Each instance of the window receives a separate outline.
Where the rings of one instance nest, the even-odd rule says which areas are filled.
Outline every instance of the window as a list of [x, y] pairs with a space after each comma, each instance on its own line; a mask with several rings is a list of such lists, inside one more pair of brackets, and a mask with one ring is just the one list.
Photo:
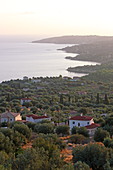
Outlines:
[[75, 122], [72, 123], [75, 124]]
[[80, 123], [78, 123], [78, 126], [80, 126]]
[[89, 122], [87, 122], [87, 125], [89, 125]]

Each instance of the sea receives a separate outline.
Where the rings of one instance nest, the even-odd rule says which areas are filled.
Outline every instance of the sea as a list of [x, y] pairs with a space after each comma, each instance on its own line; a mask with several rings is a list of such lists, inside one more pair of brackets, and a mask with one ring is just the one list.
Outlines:
[[94, 65], [99, 64], [95, 62], [81, 61], [77, 61], [65, 59], [66, 56], [70, 56], [74, 57], [78, 54], [67, 53], [58, 49], [64, 48], [64, 47], [68, 46], [72, 46], [72, 44], [60, 44], [40, 43], [32, 43], [32, 41], [40, 39], [39, 37], [27, 36], [0, 36], [0, 82], [9, 80], [13, 79], [21, 79], [25, 76], [30, 77], [28, 78], [37, 77], [55, 77], [60, 75], [64, 76], [73, 77], [75, 76], [80, 77], [85, 75], [86, 74], [76, 73], [71, 73], [67, 71], [68, 66], [69, 67], [74, 67], [88, 65]]

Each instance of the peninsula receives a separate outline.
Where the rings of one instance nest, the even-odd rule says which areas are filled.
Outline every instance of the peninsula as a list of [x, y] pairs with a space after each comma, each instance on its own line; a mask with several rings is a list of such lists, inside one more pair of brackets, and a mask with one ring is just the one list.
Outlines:
[[96, 42], [101, 41], [113, 40], [113, 36], [98, 36], [94, 35], [82, 36], [76, 35], [72, 35], [70, 36], [64, 36], [54, 37], [42, 39], [40, 40], [32, 41], [32, 43], [47, 43], [62, 44], [85, 44], [92, 43]]
[[36, 41], [32, 41], [32, 43], [46, 43], [65, 44], [72, 44], [72, 46], [68, 46], [64, 48], [60, 49], [57, 50], [59, 50], [66, 51], [64, 52], [78, 54], [77, 57], [75, 54], [75, 57], [69, 56], [65, 57], [66, 59], [75, 60], [88, 61], [97, 62], [101, 64], [94, 66], [87, 66], [71, 67], [67, 69], [69, 72], [86, 73], [91, 73], [91, 74], [101, 70], [103, 73], [103, 69], [106, 70], [111, 70], [113, 67], [113, 36], [100, 36], [92, 35], [94, 36], [88, 35], [90, 36], [65, 36], [48, 38]]

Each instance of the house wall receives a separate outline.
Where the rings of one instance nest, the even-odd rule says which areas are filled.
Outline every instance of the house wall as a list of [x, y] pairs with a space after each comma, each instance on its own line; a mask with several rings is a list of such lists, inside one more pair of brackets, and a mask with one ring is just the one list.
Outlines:
[[37, 119], [33, 119], [32, 117], [26, 117], [26, 121], [33, 122], [34, 123], [38, 123], [44, 120], [49, 120], [50, 121], [52, 119], [48, 118]]
[[7, 117], [1, 117], [0, 121], [1, 123], [4, 122], [13, 122], [18, 120], [22, 120], [21, 115], [20, 117], [20, 113], [19, 115], [15, 117], [11, 114], [9, 113], [11, 112], [7, 113]]
[[89, 120], [91, 121], [87, 121], [75, 120], [69, 120], [69, 125], [71, 130], [74, 126], [79, 127], [83, 127], [88, 125], [92, 125], [90, 124], [94, 123], [93, 119]]
[[31, 117], [26, 117], [26, 121], [35, 123], [34, 119]]
[[22, 120], [22, 118], [20, 114], [19, 115], [15, 117], [15, 121], [20, 120]]
[[40, 121], [46, 120], [50, 120], [50, 118], [45, 118], [41, 119], [35, 119], [35, 123], [42, 122]]
[[22, 105], [27, 102], [31, 102], [31, 100], [24, 100], [22, 98], [20, 102], [21, 104]]
[[93, 136], [94, 135], [97, 128], [92, 128], [94, 129], [87, 129], [89, 133], [90, 136]]
[[10, 117], [8, 118], [1, 118], [1, 123], [4, 122], [14, 122], [15, 121], [14, 117]]

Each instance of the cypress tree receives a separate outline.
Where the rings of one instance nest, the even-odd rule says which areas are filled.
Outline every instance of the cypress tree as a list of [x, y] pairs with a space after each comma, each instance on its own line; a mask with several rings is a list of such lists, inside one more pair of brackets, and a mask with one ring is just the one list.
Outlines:
[[98, 92], [97, 95], [96, 103], [99, 104], [100, 101], [99, 94]]
[[61, 93], [60, 98], [60, 103], [63, 104], [63, 95]]
[[105, 94], [104, 104], [109, 104], [109, 100], [107, 94]]

